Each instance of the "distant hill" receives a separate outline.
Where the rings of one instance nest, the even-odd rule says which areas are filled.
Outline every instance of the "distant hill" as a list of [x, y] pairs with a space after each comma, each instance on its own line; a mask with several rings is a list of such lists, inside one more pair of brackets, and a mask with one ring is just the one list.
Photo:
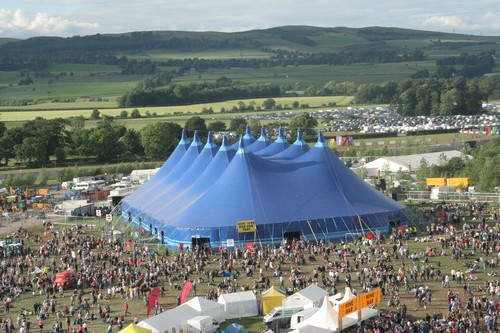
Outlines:
[[236, 49], [249, 50], [264, 50], [271, 51], [282, 50], [315, 53], [341, 52], [355, 49], [406, 50], [421, 49], [430, 51], [441, 50], [452, 50], [456, 53], [480, 51], [490, 49], [499, 49], [500, 38], [496, 36], [479, 36], [383, 27], [349, 28], [342, 27], [328, 28], [305, 26], [284, 26], [267, 29], [231, 33], [215, 32], [158, 31], [132, 32], [118, 34], [100, 34], [65, 38], [55, 37], [35, 37], [24, 40], [0, 39], [0, 54], [7, 56], [29, 57], [34, 55], [47, 57], [87, 53], [116, 54], [140, 52], [147, 50], [167, 50], [189, 52], [198, 52], [208, 50], [232, 50]]

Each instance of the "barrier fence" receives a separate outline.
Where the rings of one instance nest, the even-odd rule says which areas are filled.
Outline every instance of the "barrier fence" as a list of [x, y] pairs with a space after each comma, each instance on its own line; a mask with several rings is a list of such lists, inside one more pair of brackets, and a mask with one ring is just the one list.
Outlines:
[[431, 198], [431, 193], [427, 191], [409, 191], [405, 192], [399, 193], [397, 195], [398, 200], [422, 200], [455, 201], [460, 202], [475, 201], [496, 203], [500, 203], [500, 193], [469, 193], [469, 194], [453, 192], [441, 192]]

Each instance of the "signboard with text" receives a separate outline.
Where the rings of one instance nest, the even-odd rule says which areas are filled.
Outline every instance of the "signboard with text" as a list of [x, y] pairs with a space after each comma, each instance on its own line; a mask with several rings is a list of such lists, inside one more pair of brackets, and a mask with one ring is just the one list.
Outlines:
[[363, 294], [359, 296], [359, 307], [362, 308], [374, 305], [376, 303], [381, 301], [381, 289], [379, 288], [370, 292]]
[[237, 221], [237, 229], [238, 233], [253, 232], [257, 231], [256, 230], [255, 220], [241, 220]]
[[341, 318], [345, 316], [358, 310], [359, 308], [359, 297], [355, 297], [355, 298], [349, 300], [343, 303], [339, 304], [339, 318]]

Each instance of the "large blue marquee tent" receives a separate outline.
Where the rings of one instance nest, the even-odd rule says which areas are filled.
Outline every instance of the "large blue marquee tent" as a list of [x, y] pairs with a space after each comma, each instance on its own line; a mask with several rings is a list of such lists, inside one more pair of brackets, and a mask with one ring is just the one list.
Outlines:
[[[208, 243], [214, 247], [222, 246], [243, 245], [250, 241], [265, 244], [278, 244], [285, 238], [302, 238], [308, 240], [343, 240], [349, 237], [355, 238], [370, 233], [386, 233], [394, 226], [407, 224], [407, 219], [403, 212], [404, 206], [389, 198], [369, 185], [352, 172], [325, 143], [321, 132], [316, 143], [311, 149], [305, 142], [300, 131], [294, 144], [289, 144], [281, 130], [276, 140], [271, 143], [263, 129], [259, 139], [255, 141], [248, 127], [245, 136], [240, 139], [237, 146], [228, 144], [225, 136], [220, 148], [215, 145], [210, 134], [204, 146], [195, 132], [192, 143], [188, 141], [184, 132], [177, 147], [155, 176], [143, 186], [122, 201], [122, 218], [124, 222], [148, 230], [171, 248]], [[237, 224], [246, 222], [250, 229], [238, 229]]]

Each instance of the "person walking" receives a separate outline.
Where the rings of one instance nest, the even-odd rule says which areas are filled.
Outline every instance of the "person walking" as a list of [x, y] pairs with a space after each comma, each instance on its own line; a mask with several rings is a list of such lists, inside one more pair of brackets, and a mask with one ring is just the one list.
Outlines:
[[129, 314], [129, 306], [128, 301], [125, 301], [124, 308], [124, 313], [123, 311], [124, 318], [127, 314], [128, 312]]

